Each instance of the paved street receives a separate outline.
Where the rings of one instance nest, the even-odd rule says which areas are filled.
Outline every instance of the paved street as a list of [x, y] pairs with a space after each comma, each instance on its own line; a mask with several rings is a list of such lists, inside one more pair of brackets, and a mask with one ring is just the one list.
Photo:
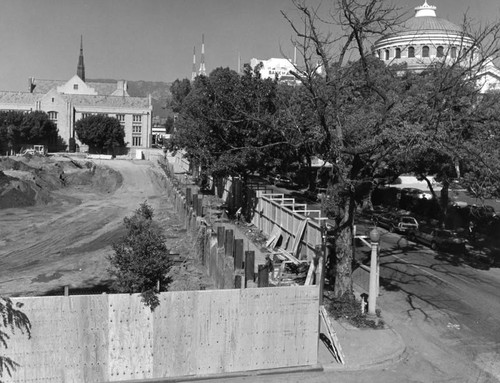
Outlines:
[[[456, 381], [485, 381], [490, 381], [489, 373], [500, 380], [500, 322], [497, 317], [500, 312], [500, 268], [472, 267], [464, 263], [462, 258], [448, 254], [433, 251], [423, 246], [415, 244], [398, 235], [383, 231], [381, 242], [380, 267], [383, 288], [379, 302], [385, 316], [391, 318], [392, 325], [403, 337], [409, 347], [410, 353], [418, 356], [428, 363], [429, 368], [444, 376], [455, 376]], [[359, 254], [368, 255], [364, 249]]]

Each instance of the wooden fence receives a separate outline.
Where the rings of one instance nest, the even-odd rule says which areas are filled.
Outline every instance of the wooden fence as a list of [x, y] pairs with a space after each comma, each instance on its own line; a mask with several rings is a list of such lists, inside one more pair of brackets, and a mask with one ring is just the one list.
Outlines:
[[315, 255], [315, 250], [316, 246], [321, 245], [323, 233], [321, 222], [325, 219], [319, 210], [308, 210], [306, 204], [297, 204], [293, 198], [285, 198], [283, 194], [269, 194], [257, 193], [257, 201], [252, 220], [252, 224], [258, 228], [269, 237], [275, 236], [281, 238], [281, 248], [293, 253], [298, 252], [293, 254], [296, 258], [311, 260]]
[[312, 366], [317, 364], [318, 336], [319, 288], [315, 286], [293, 286], [281, 288], [172, 292], [160, 293], [160, 304], [153, 313], [143, 303], [138, 294], [15, 298], [13, 300], [24, 304], [23, 311], [30, 318], [32, 329], [31, 340], [17, 331], [8, 342], [8, 349], [1, 352], [21, 365], [11, 378], [4, 376], [5, 382], [96, 382], [193, 376], [300, 366]]

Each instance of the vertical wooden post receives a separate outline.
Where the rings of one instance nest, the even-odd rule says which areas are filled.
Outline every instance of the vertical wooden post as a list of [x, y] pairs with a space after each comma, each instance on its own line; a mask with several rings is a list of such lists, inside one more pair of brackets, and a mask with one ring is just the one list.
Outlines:
[[224, 248], [225, 246], [225, 255], [229, 257], [229, 256], [232, 257], [234, 256], [233, 252], [234, 244], [234, 234], [233, 230], [228, 230], [226, 232]]
[[225, 230], [225, 228], [221, 226], [217, 227], [217, 244], [219, 248], [224, 246]]
[[186, 187], [186, 200], [187, 206], [190, 206], [192, 202], [192, 190], [189, 186], [187, 189]]
[[236, 275], [235, 278], [235, 288], [237, 289], [241, 289], [242, 285], [242, 276], [240, 275]]
[[69, 296], [69, 286], [65, 285], [67, 286], [64, 286], [64, 296]]
[[197, 216], [203, 216], [203, 196], [198, 196], [197, 209]]
[[269, 272], [268, 265], [258, 265], [258, 287], [268, 287], [269, 285]]
[[235, 247], [234, 252], [235, 256], [234, 261], [234, 268], [237, 269], [242, 269], [243, 267], [243, 259], [244, 247], [244, 243], [243, 239], [236, 239], [235, 242]]
[[255, 263], [255, 255], [254, 251], [246, 251], [245, 254], [245, 287], [247, 286], [247, 282], [250, 281], [254, 281], [254, 277], [255, 273], [254, 271]]
[[197, 210], [198, 196], [199, 195], [195, 194], [191, 197], [193, 197], [193, 210], [195, 214], [197, 214]]

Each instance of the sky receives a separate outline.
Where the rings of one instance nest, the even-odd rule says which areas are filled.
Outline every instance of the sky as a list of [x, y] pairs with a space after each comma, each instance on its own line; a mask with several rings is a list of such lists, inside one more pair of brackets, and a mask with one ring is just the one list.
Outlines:
[[[205, 38], [205, 60], [207, 72], [221, 66], [237, 69], [239, 55], [243, 64], [252, 58], [267, 59], [273, 57], [293, 57], [292, 30], [280, 11], [284, 11], [292, 17], [296, 14], [291, 0], [0, 0], [0, 90], [26, 91], [29, 77], [56, 80], [68, 80], [76, 73], [81, 35], [83, 39], [86, 78], [91, 79], [103, 78], [171, 82], [176, 79], [191, 78], [193, 50], [196, 46], [197, 64], [199, 68], [202, 33]], [[496, 0], [428, 0], [429, 4], [437, 6], [438, 16], [460, 25], [465, 12], [478, 22], [490, 22], [500, 19], [500, 2]], [[423, 0], [396, 0], [398, 6], [408, 11], [408, 17], [413, 15], [413, 8], [423, 4]], [[333, 0], [322, 0], [325, 5]]]

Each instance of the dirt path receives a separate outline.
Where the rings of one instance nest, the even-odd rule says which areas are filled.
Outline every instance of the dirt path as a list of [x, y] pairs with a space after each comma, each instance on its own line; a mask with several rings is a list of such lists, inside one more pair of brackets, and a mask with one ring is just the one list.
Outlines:
[[166, 236], [174, 242], [169, 247], [182, 247], [186, 250], [182, 236], [183, 228], [173, 215], [163, 187], [164, 181], [161, 170], [147, 161], [112, 160], [102, 162], [96, 166], [105, 165], [121, 173], [123, 178], [122, 186], [111, 194], [82, 192], [77, 188], [59, 190], [60, 199], [55, 203], [25, 208], [11, 208], [0, 210], [0, 294], [14, 296], [25, 295], [36, 295], [53, 290], [59, 290], [66, 286], [82, 288], [103, 284], [108, 280], [106, 256], [112, 253], [111, 244], [123, 235], [123, 218], [130, 215], [145, 199], [154, 208], [156, 220], [169, 227], [170, 233]]

